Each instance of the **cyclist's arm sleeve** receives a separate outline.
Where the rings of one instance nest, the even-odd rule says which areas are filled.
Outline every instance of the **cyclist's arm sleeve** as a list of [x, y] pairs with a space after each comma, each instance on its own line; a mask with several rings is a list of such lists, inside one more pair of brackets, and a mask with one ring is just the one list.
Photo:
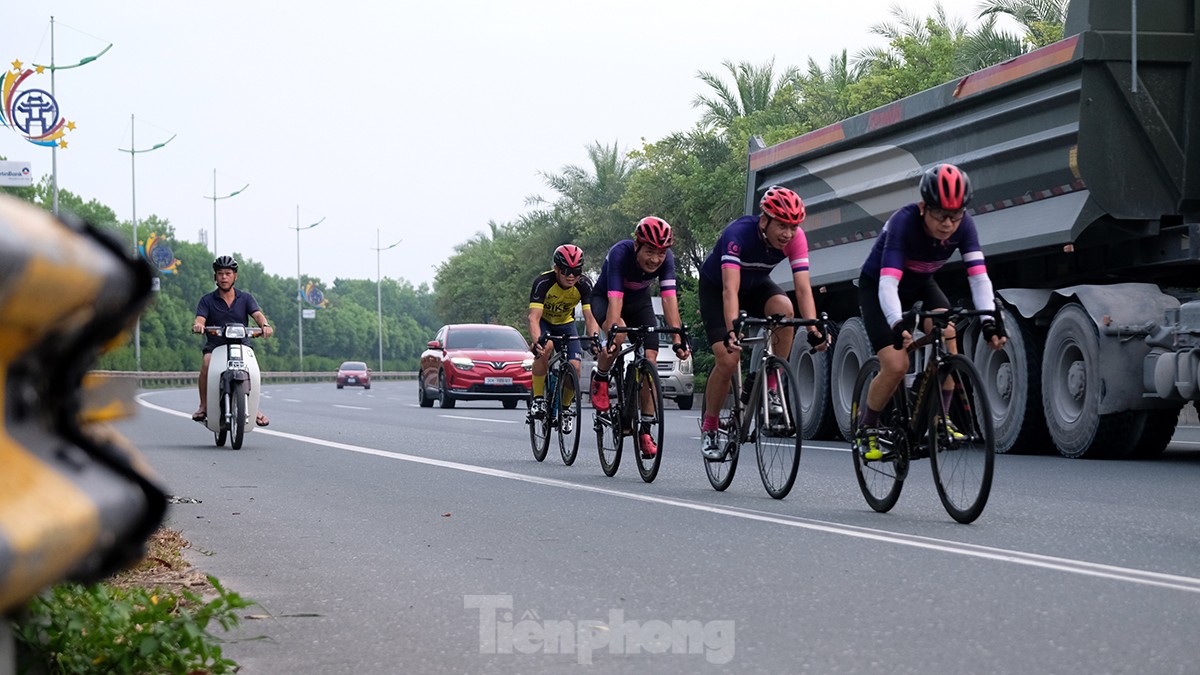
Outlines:
[[806, 236], [803, 231], [798, 228], [796, 234], [790, 242], [785, 246], [784, 251], [790, 262], [792, 273], [809, 272], [809, 251]]
[[967, 228], [960, 249], [966, 268], [974, 305], [979, 310], [995, 310], [993, 285], [987, 273], [984, 257], [978, 241], [978, 232], [971, 217], [967, 216], [963, 223], [963, 227]]
[[[888, 232], [881, 260], [878, 296], [881, 308], [889, 326], [893, 326], [903, 318], [903, 311], [899, 296], [898, 287], [903, 275], [904, 262], [907, 257], [904, 246], [904, 237], [902, 231]], [[894, 228], [898, 227], [892, 218], [885, 229], [890, 225]]]
[[675, 266], [673, 252], [668, 248], [661, 270], [659, 274], [660, 294], [663, 298], [670, 297], [675, 297], [677, 293], [676, 287]]
[[614, 246], [610, 251], [608, 255], [607, 264], [608, 273], [607, 278], [607, 296], [610, 298], [624, 298], [623, 268], [625, 267], [625, 260], [624, 249], [618, 246]]

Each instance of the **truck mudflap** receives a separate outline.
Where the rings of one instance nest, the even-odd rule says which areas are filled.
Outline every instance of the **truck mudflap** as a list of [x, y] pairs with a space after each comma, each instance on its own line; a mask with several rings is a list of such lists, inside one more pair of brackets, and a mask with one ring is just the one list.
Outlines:
[[146, 540], [162, 521], [167, 498], [154, 475], [132, 446], [107, 424], [132, 411], [132, 389], [86, 376], [98, 353], [125, 336], [150, 296], [151, 272], [146, 262], [125, 253], [123, 247], [95, 229], [72, 219], [61, 220], [28, 203], [0, 194], [0, 370], [4, 428], [0, 434], [0, 612], [9, 612], [48, 585], [66, 579], [87, 582], [101, 578], [140, 558]]

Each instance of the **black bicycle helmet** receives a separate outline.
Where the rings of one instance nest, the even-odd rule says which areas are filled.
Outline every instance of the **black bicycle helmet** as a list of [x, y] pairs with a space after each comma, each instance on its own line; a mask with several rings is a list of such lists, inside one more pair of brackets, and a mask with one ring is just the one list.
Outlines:
[[238, 263], [232, 256], [226, 255], [222, 255], [215, 259], [212, 264], [213, 271], [215, 272], [221, 269], [229, 269], [236, 273], [238, 270]]

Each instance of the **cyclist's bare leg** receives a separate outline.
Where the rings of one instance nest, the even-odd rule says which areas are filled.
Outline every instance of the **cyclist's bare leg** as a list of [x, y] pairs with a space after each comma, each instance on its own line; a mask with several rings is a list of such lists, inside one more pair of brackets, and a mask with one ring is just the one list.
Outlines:
[[715, 358], [714, 367], [708, 378], [706, 388], [706, 408], [704, 412], [704, 416], [715, 418], [719, 416], [723, 402], [727, 397], [731, 380], [740, 364], [740, 351], [736, 350], [732, 351], [727, 350], [723, 342], [718, 342], [711, 345], [711, 349]]
[[[563, 405], [568, 406], [573, 402], [575, 393], [574, 389], [564, 389], [564, 396]], [[579, 378], [581, 363], [579, 360], [572, 360], [570, 362], [574, 369], [576, 374], [576, 382], [580, 382]]]
[[[772, 335], [772, 347], [776, 355], [785, 360], [789, 360], [794, 334], [794, 328], [785, 326], [778, 329]], [[764, 310], [767, 316], [781, 314], [788, 318], [794, 318], [794, 313], [791, 301], [786, 295], [773, 295], [765, 303]]]
[[906, 350], [898, 350], [889, 345], [877, 352], [880, 365], [880, 372], [870, 384], [867, 397], [867, 404], [870, 409], [881, 412], [893, 395], [902, 380], [909, 367], [909, 357]]
[[[613, 340], [602, 349], [597, 357], [597, 370], [604, 372], [609, 372], [626, 338], [625, 334], [621, 333], [614, 336]], [[626, 325], [623, 319], [619, 319], [613, 324], [624, 327]]]
[[[655, 400], [654, 393], [651, 386], [652, 382], [644, 383], [640, 391], [642, 410], [658, 415], [659, 411], [655, 410]], [[657, 364], [657, 350], [646, 349], [645, 354], [648, 361], [652, 364]]]

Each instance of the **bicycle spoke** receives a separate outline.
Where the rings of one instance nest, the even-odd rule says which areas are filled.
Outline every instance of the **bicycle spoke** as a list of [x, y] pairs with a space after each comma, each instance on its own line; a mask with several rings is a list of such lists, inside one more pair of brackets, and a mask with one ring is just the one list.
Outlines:
[[756, 419], [757, 433], [755, 442], [760, 475], [765, 489], [774, 499], [782, 499], [789, 493], [796, 479], [801, 450], [799, 392], [787, 362], [777, 358], [773, 358], [768, 361], [765, 369], [766, 377], [756, 404], [758, 408]]
[[991, 412], [979, 376], [972, 363], [964, 357], [956, 355], [948, 358], [939, 373], [942, 387], [954, 385], [948, 408], [939, 387], [933, 391], [932, 413], [929, 420], [932, 467], [939, 495], [948, 513], [958, 522], [971, 523], [982, 513], [989, 495], [994, 465], [994, 443]]
[[[645, 482], [650, 483], [656, 478], [661, 463], [663, 439], [662, 393], [655, 365], [648, 361], [642, 361], [636, 371], [636, 384], [630, 404], [636, 412], [634, 426], [635, 455], [640, 475]], [[647, 442], [653, 450], [652, 454], [645, 453]]]
[[564, 464], [568, 466], [572, 465], [577, 455], [580, 437], [579, 424], [581, 409], [578, 378], [573, 365], [569, 362], [565, 362], [559, 376], [555, 396], [559, 448]]
[[[860, 426], [861, 411], [866, 407], [867, 394], [870, 384], [879, 373], [880, 366], [877, 358], [872, 357], [861, 367], [855, 384], [851, 410], [853, 435], [851, 453], [860, 490], [868, 504], [877, 512], [887, 512], [893, 507], [899, 498], [907, 471], [908, 462], [902, 423], [896, 419], [899, 413], [895, 398], [881, 412], [875, 428], [879, 431], [880, 445], [884, 453], [881, 459], [869, 460], [864, 457], [865, 432]], [[907, 395], [902, 390], [897, 396]]]
[[621, 421], [622, 401], [620, 391], [622, 384], [619, 376], [615, 371], [609, 384], [610, 408], [603, 412], [593, 410], [593, 425], [596, 435], [598, 453], [602, 470], [606, 476], [610, 477], [614, 476], [620, 464], [624, 437]]
[[[731, 483], [736, 472], [739, 453], [738, 435], [740, 422], [736, 417], [741, 413], [735, 403], [740, 394], [736, 382], [736, 378], [730, 378], [729, 392], [723, 400], [720, 410], [717, 437], [718, 446], [725, 451], [722, 460], [703, 459], [708, 480], [715, 490], [724, 491]], [[702, 411], [702, 418], [708, 409], [706, 391]]]

